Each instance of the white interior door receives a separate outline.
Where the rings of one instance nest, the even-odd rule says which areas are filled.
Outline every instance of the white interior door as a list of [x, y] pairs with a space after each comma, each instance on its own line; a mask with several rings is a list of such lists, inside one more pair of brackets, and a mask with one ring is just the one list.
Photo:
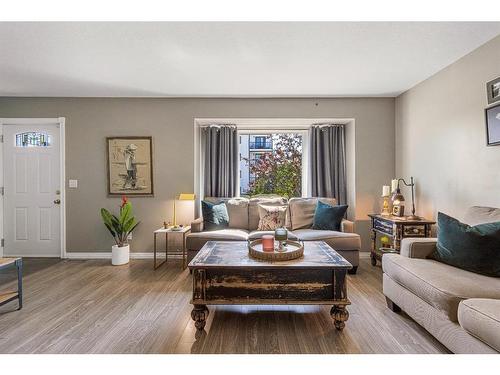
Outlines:
[[3, 125], [4, 140], [3, 148], [4, 206], [4, 256], [45, 256], [61, 257], [61, 216], [60, 155], [60, 140], [59, 123], [37, 125]]

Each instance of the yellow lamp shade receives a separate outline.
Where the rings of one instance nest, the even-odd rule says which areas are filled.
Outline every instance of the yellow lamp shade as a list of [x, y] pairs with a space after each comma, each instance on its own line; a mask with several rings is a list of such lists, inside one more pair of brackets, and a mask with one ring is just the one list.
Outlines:
[[195, 194], [189, 193], [180, 193], [178, 197], [178, 200], [195, 200]]

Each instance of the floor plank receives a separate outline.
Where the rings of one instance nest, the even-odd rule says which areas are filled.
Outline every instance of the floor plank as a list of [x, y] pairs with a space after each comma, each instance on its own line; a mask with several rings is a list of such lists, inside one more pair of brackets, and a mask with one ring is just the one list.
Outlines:
[[[446, 349], [421, 327], [404, 314], [396, 314], [387, 309], [381, 289], [382, 280], [380, 267], [372, 267], [367, 258], [363, 258], [357, 275], [349, 275], [348, 295], [352, 303], [348, 308], [350, 317], [343, 332], [336, 331], [327, 306], [209, 306], [210, 312], [205, 331], [198, 335], [190, 316], [191, 276], [187, 270], [181, 271], [178, 262], [170, 262], [153, 272], [151, 261], [133, 260], [128, 266], [112, 267], [107, 260], [75, 260], [25, 259], [24, 308], [16, 312], [17, 305], [15, 301], [0, 307], [0, 353], [447, 353]], [[0, 273], [0, 286], [15, 288], [15, 268]]]

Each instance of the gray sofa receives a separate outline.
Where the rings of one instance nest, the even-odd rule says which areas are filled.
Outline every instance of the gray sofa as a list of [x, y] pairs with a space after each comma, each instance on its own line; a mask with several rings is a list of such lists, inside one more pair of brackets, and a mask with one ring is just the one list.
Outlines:
[[[400, 254], [387, 254], [382, 257], [383, 277], [383, 291], [387, 299], [388, 307], [395, 311], [403, 310], [451, 351], [455, 353], [500, 353], [500, 278], [490, 277], [463, 270], [426, 258], [435, 250], [437, 239], [419, 239], [407, 238], [402, 241]], [[500, 209], [474, 206], [468, 210], [463, 220], [470, 225], [500, 221]]]
[[263, 234], [275, 232], [258, 231], [259, 215], [258, 204], [271, 205], [287, 205], [286, 226], [289, 231], [289, 238], [306, 241], [323, 240], [352, 264], [353, 268], [349, 273], [355, 273], [359, 264], [359, 253], [361, 246], [360, 236], [354, 232], [354, 223], [344, 219], [341, 224], [341, 231], [312, 230], [313, 218], [318, 199], [325, 203], [333, 205], [337, 203], [334, 198], [292, 198], [288, 200], [282, 197], [274, 196], [264, 196], [266, 197], [242, 198], [205, 198], [205, 200], [214, 203], [225, 202], [229, 217], [229, 227], [223, 230], [205, 231], [202, 218], [195, 220], [191, 225], [191, 233], [187, 235], [186, 245], [189, 262], [206, 242], [214, 240], [235, 241], [245, 241], [260, 238]]

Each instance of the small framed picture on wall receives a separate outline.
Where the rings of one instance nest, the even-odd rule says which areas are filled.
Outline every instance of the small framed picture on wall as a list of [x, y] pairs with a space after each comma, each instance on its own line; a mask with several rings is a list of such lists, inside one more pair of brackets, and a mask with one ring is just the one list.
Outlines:
[[485, 109], [486, 123], [487, 146], [491, 146], [496, 145], [500, 145], [500, 103], [496, 105]]
[[500, 77], [488, 82], [487, 83], [487, 92], [488, 104], [491, 104], [500, 101]]

